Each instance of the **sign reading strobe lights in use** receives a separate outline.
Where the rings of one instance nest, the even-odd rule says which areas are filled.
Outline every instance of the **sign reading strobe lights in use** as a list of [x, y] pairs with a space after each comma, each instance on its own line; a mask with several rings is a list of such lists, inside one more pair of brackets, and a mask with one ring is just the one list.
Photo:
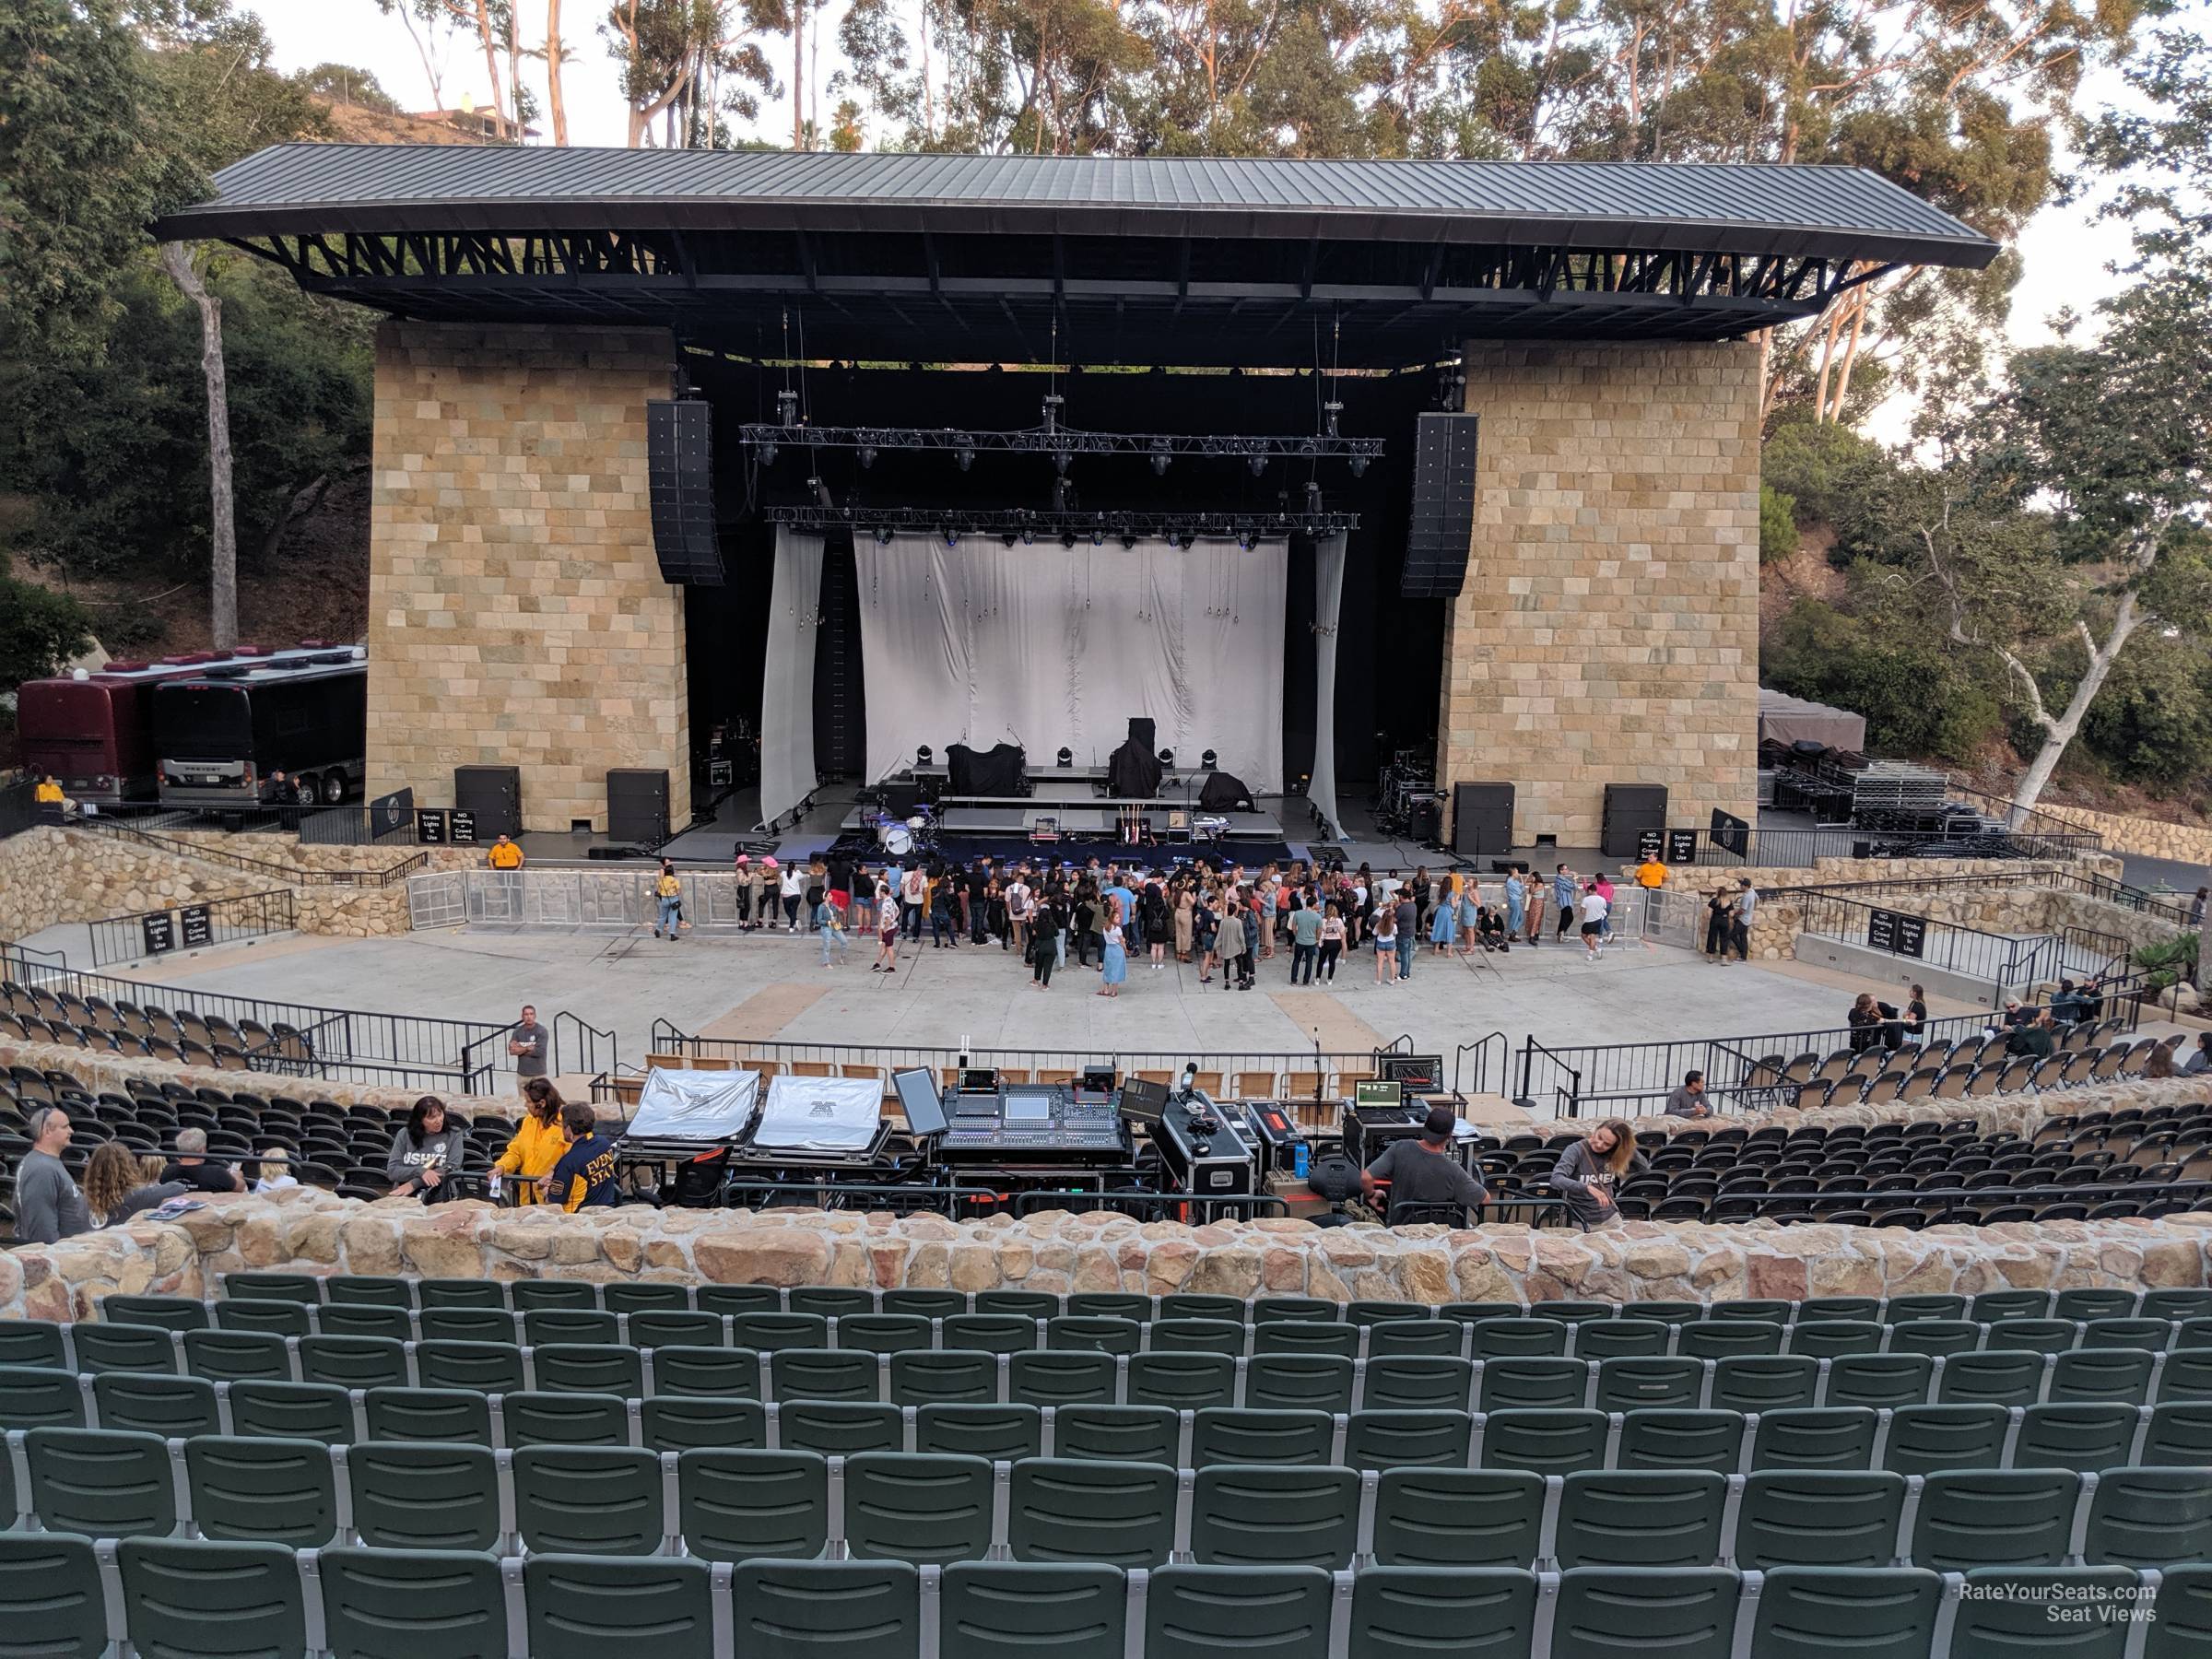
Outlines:
[[1870, 912], [1866, 942], [1870, 947], [1892, 954], [1920, 959], [1924, 956], [1927, 924], [1924, 917], [1877, 909]]
[[163, 954], [174, 949], [177, 944], [174, 915], [168, 912], [147, 913], [141, 917], [142, 938], [146, 955]]

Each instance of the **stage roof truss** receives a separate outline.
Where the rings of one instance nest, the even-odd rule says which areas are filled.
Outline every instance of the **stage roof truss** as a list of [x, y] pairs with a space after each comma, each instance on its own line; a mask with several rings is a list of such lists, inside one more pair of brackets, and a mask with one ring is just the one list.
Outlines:
[[1142, 539], [1253, 541], [1298, 535], [1319, 539], [1358, 528], [1359, 514], [1347, 512], [1248, 512], [1219, 511], [1159, 512], [1135, 510], [1067, 511], [895, 506], [877, 507], [797, 504], [767, 506], [761, 515], [769, 522], [816, 532], [842, 527], [886, 541], [897, 534], [993, 536], [1027, 542], [1135, 540]]
[[1386, 442], [1381, 438], [1327, 434], [1259, 435], [1090, 432], [1059, 426], [998, 431], [979, 429], [822, 426], [804, 424], [747, 423], [739, 428], [741, 442], [769, 457], [768, 451], [818, 448], [906, 452], [1005, 453], [1068, 456], [1118, 454], [1159, 457], [1193, 456], [1216, 459], [1354, 459], [1363, 462], [1383, 455]]

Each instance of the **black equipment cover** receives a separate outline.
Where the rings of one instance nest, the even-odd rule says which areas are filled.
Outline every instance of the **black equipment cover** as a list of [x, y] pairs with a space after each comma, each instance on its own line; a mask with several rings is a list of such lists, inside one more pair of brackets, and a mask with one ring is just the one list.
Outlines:
[[1256, 810], [1251, 792], [1241, 779], [1230, 773], [1218, 771], [1207, 775], [1200, 794], [1199, 806], [1202, 810], [1212, 812], [1241, 811], [1250, 812]]
[[1018, 796], [1025, 794], [1026, 755], [1021, 747], [1002, 743], [986, 751], [979, 752], [964, 745], [955, 744], [947, 750], [948, 794], [958, 796]]

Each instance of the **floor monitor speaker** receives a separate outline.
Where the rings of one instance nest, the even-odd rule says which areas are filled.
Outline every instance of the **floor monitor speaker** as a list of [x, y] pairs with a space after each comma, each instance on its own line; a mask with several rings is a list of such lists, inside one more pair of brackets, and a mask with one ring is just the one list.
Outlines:
[[723, 586], [724, 576], [716, 522], [712, 483], [712, 406], [701, 399], [648, 401], [648, 462], [651, 519], [656, 556], [665, 580], [674, 585]]
[[1418, 417], [1412, 506], [1401, 586], [1402, 597], [1455, 597], [1462, 592], [1470, 554], [1475, 509], [1478, 418], [1476, 414], [1430, 412]]

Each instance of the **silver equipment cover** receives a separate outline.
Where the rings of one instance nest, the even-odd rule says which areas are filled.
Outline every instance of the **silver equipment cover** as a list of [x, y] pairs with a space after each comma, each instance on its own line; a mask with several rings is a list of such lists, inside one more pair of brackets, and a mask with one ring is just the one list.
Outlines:
[[648, 1070], [628, 1128], [629, 1136], [716, 1143], [734, 1140], [742, 1135], [753, 1117], [759, 1094], [759, 1073], [747, 1070], [683, 1070], [657, 1068]]
[[872, 1078], [782, 1077], [771, 1078], [752, 1143], [756, 1148], [802, 1150], [866, 1150], [877, 1137], [882, 1113], [881, 1082]]

